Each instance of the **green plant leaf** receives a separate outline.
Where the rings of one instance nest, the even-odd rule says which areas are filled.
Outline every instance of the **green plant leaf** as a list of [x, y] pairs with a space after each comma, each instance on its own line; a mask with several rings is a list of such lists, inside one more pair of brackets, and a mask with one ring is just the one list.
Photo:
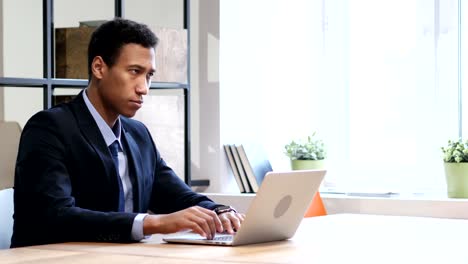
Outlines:
[[443, 158], [444, 162], [457, 162], [455, 163], [464, 162], [468, 162], [468, 140], [464, 142], [462, 141], [464, 140], [460, 139], [456, 141], [448, 140], [448, 143], [446, 147], [441, 147], [441, 149], [443, 153]]
[[326, 155], [325, 146], [322, 140], [315, 138], [316, 133], [315, 131], [312, 135], [308, 136], [305, 142], [300, 140], [297, 142], [293, 140], [290, 144], [285, 145], [285, 149], [284, 153], [292, 160], [318, 160], [325, 159]]

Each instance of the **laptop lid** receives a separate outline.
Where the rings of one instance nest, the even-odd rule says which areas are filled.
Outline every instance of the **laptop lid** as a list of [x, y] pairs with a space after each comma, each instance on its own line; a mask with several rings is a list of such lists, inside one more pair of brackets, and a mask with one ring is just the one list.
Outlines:
[[[298, 171], [276, 172], [267, 173], [257, 194], [248, 210], [244, 221], [241, 227], [234, 236], [231, 241], [219, 240], [218, 239], [208, 240], [196, 234], [177, 234], [168, 236], [162, 239], [167, 242], [178, 243], [212, 244], [215, 245], [240, 245], [267, 242], [288, 239], [294, 235], [305, 213], [320, 185], [325, 175], [326, 170], [302, 170]], [[220, 237], [225, 237], [225, 235], [220, 235]]]

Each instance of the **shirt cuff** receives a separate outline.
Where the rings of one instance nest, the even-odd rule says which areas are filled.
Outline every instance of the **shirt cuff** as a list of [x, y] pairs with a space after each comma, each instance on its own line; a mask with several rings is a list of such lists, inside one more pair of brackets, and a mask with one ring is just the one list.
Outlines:
[[149, 236], [144, 236], [143, 229], [143, 224], [144, 218], [149, 214], [137, 214], [137, 215], [134, 219], [131, 232], [131, 239], [135, 241], [139, 241], [143, 239], [148, 237]]

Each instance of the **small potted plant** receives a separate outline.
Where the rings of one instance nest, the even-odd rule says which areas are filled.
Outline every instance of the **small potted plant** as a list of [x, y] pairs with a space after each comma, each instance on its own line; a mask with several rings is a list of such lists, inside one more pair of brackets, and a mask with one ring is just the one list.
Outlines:
[[323, 169], [325, 165], [324, 161], [326, 157], [325, 145], [321, 139], [316, 139], [315, 132], [310, 136], [308, 136], [306, 141], [293, 141], [285, 146], [285, 154], [290, 158], [291, 162], [291, 167], [293, 170], [310, 169]]
[[463, 142], [460, 138], [458, 141], [449, 140], [446, 147], [442, 147], [445, 173], [446, 178], [447, 186], [448, 197], [453, 198], [468, 198], [468, 140]]

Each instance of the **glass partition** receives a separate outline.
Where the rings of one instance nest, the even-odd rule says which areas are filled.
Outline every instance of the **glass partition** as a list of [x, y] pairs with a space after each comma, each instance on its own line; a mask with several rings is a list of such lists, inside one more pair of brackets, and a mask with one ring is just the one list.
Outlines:
[[132, 19], [150, 26], [155, 26], [167, 28], [179, 29], [183, 29], [184, 15], [184, 7], [183, 0], [141, 0], [137, 1], [125, 1], [124, 6], [124, 14], [125, 18]]
[[87, 66], [87, 49], [90, 37], [95, 28], [105, 21], [113, 18], [115, 14], [114, 9], [114, 0], [102, 0], [98, 1], [86, 0], [78, 1], [54, 0], [54, 12], [55, 56], [55, 78], [84, 79], [88, 79]]
[[184, 166], [184, 148], [184, 126], [185, 122], [184, 113], [185, 110], [183, 89], [173, 89], [169, 90], [157, 89], [152, 89], [148, 95], [144, 97], [144, 102], [143, 106], [137, 113], [134, 118], [144, 123], [148, 128], [158, 149], [166, 163], [176, 172], [179, 177], [183, 180], [185, 173]]
[[52, 105], [57, 105], [61, 103], [65, 103], [70, 101], [74, 99], [81, 91], [84, 87], [82, 88], [55, 88], [53, 91], [53, 96]]
[[[138, 1], [125, 1], [125, 9], [124, 13], [126, 18], [135, 20], [139, 22], [147, 24], [159, 38], [159, 43], [156, 49], [156, 67], [157, 69], [152, 81], [157, 82], [170, 82], [187, 83], [187, 59], [188, 55], [187, 46], [187, 31], [184, 27], [184, 6], [182, 0], [142, 0]], [[145, 6], [145, 8], [140, 7]]]
[[20, 0], [3, 0], [1, 4], [3, 9], [2, 16], [1, 44], [3, 49], [0, 53], [3, 55], [3, 72], [0, 74], [4, 77], [37, 78], [43, 78], [43, 44], [42, 1]]
[[0, 93], [3, 92], [4, 114], [4, 121], [15, 121], [19, 123], [22, 129], [31, 116], [43, 109], [43, 89], [36, 87], [4, 87], [0, 89]]

